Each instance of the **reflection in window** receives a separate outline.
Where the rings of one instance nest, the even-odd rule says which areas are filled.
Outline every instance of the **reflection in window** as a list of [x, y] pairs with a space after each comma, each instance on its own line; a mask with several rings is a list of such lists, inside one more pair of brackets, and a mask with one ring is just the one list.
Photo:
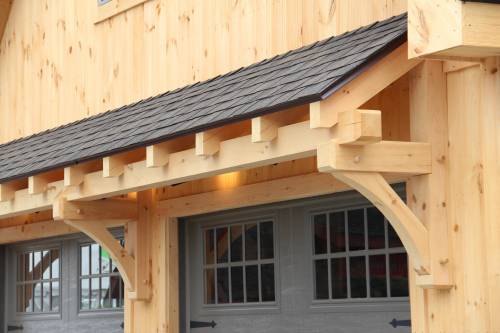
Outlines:
[[313, 249], [314, 300], [352, 299], [408, 297], [408, 279], [407, 256], [400, 239], [381, 213], [374, 207], [362, 208], [317, 214], [312, 217]]
[[22, 313], [42, 313], [59, 312], [60, 306], [60, 273], [60, 250], [56, 248], [41, 250], [24, 252], [17, 255], [17, 264], [16, 262], [17, 277], [16, 286], [17, 312]]
[[[122, 308], [124, 304], [124, 284], [117, 267], [105, 249], [96, 244], [85, 244], [80, 246], [80, 294], [80, 310], [85, 311]], [[121, 242], [123, 247], [123, 239]]]
[[257, 223], [244, 223], [225, 226], [221, 226], [203, 230], [204, 247], [204, 304], [225, 304], [271, 302], [275, 302], [275, 259], [274, 236], [274, 224], [271, 220]]

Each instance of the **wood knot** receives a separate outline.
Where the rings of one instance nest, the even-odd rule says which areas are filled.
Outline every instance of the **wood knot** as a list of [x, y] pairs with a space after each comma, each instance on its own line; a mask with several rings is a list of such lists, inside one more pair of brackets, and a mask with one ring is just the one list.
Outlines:
[[445, 265], [449, 262], [449, 258], [443, 258], [439, 260], [439, 264], [441, 265]]
[[360, 162], [360, 158], [361, 159], [359, 155], [356, 155], [353, 159], [354, 163], [356, 163], [356, 164]]
[[76, 212], [79, 216], [80, 215], [83, 213], [82, 209], [78, 208], [77, 210], [76, 208]]

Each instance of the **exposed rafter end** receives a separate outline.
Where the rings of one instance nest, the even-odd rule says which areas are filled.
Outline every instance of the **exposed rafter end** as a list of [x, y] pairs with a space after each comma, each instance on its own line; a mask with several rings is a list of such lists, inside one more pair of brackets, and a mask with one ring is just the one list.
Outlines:
[[219, 133], [220, 129], [215, 129], [213, 130], [209, 130], [197, 133], [196, 132], [195, 145], [195, 154], [198, 156], [211, 156], [215, 154], [219, 151], [220, 147], [221, 137], [220, 139]]
[[123, 174], [125, 166], [127, 163], [125, 157], [121, 154], [116, 154], [118, 155], [108, 156], [103, 158], [103, 167], [102, 176], [105, 178], [117, 177]]
[[278, 128], [282, 126], [287, 123], [287, 119], [285, 114], [281, 113], [276, 113], [253, 118], [251, 123], [252, 129], [252, 142], [256, 143], [263, 142], [269, 142], [275, 139], [278, 135]]
[[147, 146], [146, 151], [146, 167], [150, 168], [155, 167], [162, 167], [167, 164], [169, 160], [169, 156], [171, 152], [168, 146], [168, 142], [164, 143]]
[[40, 174], [41, 175], [36, 175], [28, 177], [28, 193], [32, 195], [35, 194], [39, 194], [44, 192], [47, 191], [48, 187], [49, 181], [44, 175]]
[[15, 180], [17, 181], [12, 181], [0, 184], [0, 202], [5, 202], [13, 200], [15, 197], [15, 192], [22, 189], [27, 187], [27, 183], [26, 180]]
[[363, 145], [377, 142], [382, 140], [382, 132], [381, 111], [377, 110], [361, 110], [356, 110], [346, 111], [339, 114], [338, 133], [339, 137], [338, 144], [355, 145]]

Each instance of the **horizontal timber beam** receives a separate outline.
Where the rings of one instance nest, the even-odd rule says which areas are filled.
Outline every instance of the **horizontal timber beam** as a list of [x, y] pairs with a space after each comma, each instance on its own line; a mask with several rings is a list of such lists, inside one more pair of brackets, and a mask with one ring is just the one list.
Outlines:
[[339, 130], [338, 138], [338, 144], [354, 145], [363, 145], [377, 142], [382, 140], [382, 120], [381, 111], [377, 110], [353, 110], [342, 112], [339, 115], [338, 132]]
[[282, 127], [278, 129], [278, 137], [271, 143], [266, 142], [260, 143], [251, 143], [251, 134], [220, 142], [220, 151], [215, 158], [201, 158], [196, 155], [193, 148], [170, 154], [168, 166], [164, 168], [148, 168], [145, 161], [135, 162], [127, 165], [121, 177], [102, 178], [102, 171], [85, 175], [84, 182], [77, 188], [67, 190], [66, 196], [68, 200], [93, 200], [101, 198], [110, 197], [150, 188], [166, 186], [208, 177], [229, 172], [309, 157], [316, 155], [317, 146], [332, 139], [334, 133], [329, 129], [320, 129], [310, 130], [308, 121]]
[[347, 146], [339, 144], [335, 139], [318, 147], [318, 169], [322, 172], [349, 171], [375, 172], [390, 173], [397, 173], [413, 175], [426, 174], [431, 173], [431, 149], [430, 145], [426, 143], [385, 141], [362, 146]]
[[135, 201], [120, 199], [106, 199], [84, 202], [75, 202], [68, 201], [64, 198], [60, 198], [53, 203], [53, 218], [56, 220], [99, 220], [97, 219], [132, 220], [137, 219], [137, 205]]
[[[259, 183], [251, 184], [192, 195], [159, 201], [158, 212], [161, 215], [168, 215], [172, 217], [184, 217], [246, 207], [273, 203], [299, 199], [323, 195], [350, 190], [352, 189], [330, 175], [322, 173], [312, 173], [303, 175], [283, 178]], [[403, 181], [401, 177], [389, 176], [388, 181], [392, 183]]]
[[[60, 236], [70, 234], [78, 233], [81, 231], [68, 225], [61, 221], [54, 221], [49, 221], [37, 222], [13, 226], [0, 228], [0, 244], [6, 244], [38, 239]], [[106, 228], [111, 228], [125, 225], [125, 221], [113, 220], [100, 220], [99, 223]]]

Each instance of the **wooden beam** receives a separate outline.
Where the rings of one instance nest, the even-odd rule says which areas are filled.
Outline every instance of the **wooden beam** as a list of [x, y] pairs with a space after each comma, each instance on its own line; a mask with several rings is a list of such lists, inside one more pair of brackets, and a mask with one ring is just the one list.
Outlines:
[[286, 124], [288, 115], [282, 112], [256, 117], [252, 119], [252, 142], [256, 143], [263, 142], [269, 142], [273, 140], [277, 137], [278, 133], [278, 128]]
[[304, 175], [284, 178], [261, 183], [246, 185], [234, 188], [228, 188], [216, 191], [204, 193], [160, 201], [158, 209], [160, 215], [169, 215], [173, 217], [183, 217], [245, 207], [309, 197], [327, 194], [350, 189], [332, 177], [328, 174], [318, 173]]
[[134, 260], [106, 228], [102, 222], [102, 220], [64, 220], [64, 223], [84, 233], [101, 246], [109, 253], [114, 263], [115, 263], [126, 286], [129, 290], [133, 290], [135, 283], [135, 264]]
[[39, 174], [41, 175], [36, 175], [28, 177], [28, 193], [33, 195], [34, 194], [39, 194], [47, 191], [49, 182], [47, 178], [43, 176], [45, 175]]
[[429, 275], [429, 245], [428, 232], [424, 226], [402, 200], [387, 182], [379, 173], [367, 172], [347, 172], [343, 171], [332, 173], [336, 178], [355, 189], [359, 192], [375, 205], [384, 215], [389, 221], [401, 240], [414, 266], [415, 271], [420, 275]]
[[53, 208], [53, 216], [54, 220], [97, 220], [101, 219], [106, 220], [112, 219], [117, 220], [130, 220], [137, 219], [137, 205], [135, 201], [120, 199], [105, 199], [93, 201], [82, 201], [76, 202], [67, 201], [64, 197], [54, 201]]
[[63, 181], [58, 181], [49, 183], [48, 190], [43, 193], [33, 195], [29, 194], [27, 188], [16, 191], [13, 199], [5, 202], [0, 202], [0, 214], [1, 218], [7, 218], [13, 216], [32, 213], [40, 211], [52, 209], [52, 205], [54, 201], [64, 188]]
[[377, 142], [382, 140], [382, 129], [381, 112], [377, 110], [361, 110], [357, 109], [357, 110], [344, 111], [339, 114], [339, 121], [338, 128], [339, 134], [338, 143], [340, 144], [353, 145], [363, 145]]
[[64, 187], [71, 186], [79, 186], [83, 182], [85, 174], [95, 171], [100, 170], [102, 167], [101, 163], [97, 163], [93, 161], [87, 162], [74, 165], [64, 168]]
[[146, 167], [150, 168], [155, 167], [161, 167], [165, 166], [168, 162], [169, 156], [171, 152], [167, 144], [168, 143], [149, 145], [151, 146], [147, 146], [146, 153]]
[[125, 154], [119, 154], [115, 155], [109, 156], [103, 158], [103, 167], [102, 176], [105, 178], [118, 177], [122, 175], [124, 171], [125, 165], [126, 165]]
[[207, 157], [216, 154], [220, 148], [220, 144], [221, 140], [219, 135], [220, 129], [216, 129], [212, 130], [209, 130], [197, 133], [196, 132], [195, 154], [198, 156], [203, 156]]
[[438, 61], [426, 61], [410, 72], [410, 114], [411, 140], [429, 142], [432, 146], [432, 174], [411, 177], [407, 184], [407, 190], [408, 206], [426, 227], [429, 233], [430, 261], [430, 275], [423, 278], [417, 277], [416, 282], [419, 286], [429, 288], [452, 288], [452, 278], [451, 269], [452, 265], [451, 246], [449, 242], [450, 223], [448, 216], [449, 161], [448, 144], [448, 131], [447, 92], [446, 75], [443, 71], [443, 63]]
[[326, 128], [334, 126], [338, 121], [338, 113], [357, 109], [389, 85], [405, 74], [422, 61], [419, 59], [414, 59], [408, 60], [407, 48], [407, 44], [405, 43], [394, 51], [369, 68], [363, 73], [345, 85], [338, 91], [332, 95], [321, 101], [310, 104], [310, 118], [311, 128]]
[[103, 178], [101, 172], [97, 172], [86, 175], [83, 184], [77, 189], [67, 192], [67, 200], [94, 200], [99, 198], [115, 196], [149, 188], [165, 186], [239, 170], [299, 159], [316, 155], [317, 145], [333, 138], [334, 133], [329, 129], [322, 129], [310, 130], [308, 121], [279, 128], [277, 138], [272, 145], [268, 143], [251, 143], [251, 135], [239, 137], [221, 142], [220, 150], [216, 158], [202, 159], [195, 155], [194, 148], [170, 154], [169, 168], [147, 168], [145, 161], [137, 162], [129, 164], [120, 178]]
[[451, 57], [464, 58], [483, 58], [500, 54], [500, 7], [495, 4], [459, 1], [437, 0], [409, 0], [408, 5], [408, 29], [409, 57], [426, 57], [447, 59]]
[[[77, 233], [80, 231], [68, 225], [61, 221], [54, 221], [50, 221], [36, 222], [32, 223], [0, 228], [0, 244], [6, 244], [45, 238]], [[110, 228], [122, 226], [124, 225], [124, 221], [116, 220], [100, 220], [99, 223], [106, 228]]]
[[408, 142], [384, 141], [364, 146], [349, 146], [341, 145], [334, 140], [319, 146], [317, 157], [318, 169], [322, 172], [347, 171], [379, 172], [386, 173], [397, 173], [413, 175], [426, 174], [431, 173], [431, 149], [430, 145], [426, 143]]
[[27, 188], [27, 179], [23, 179], [19, 180], [15, 180], [8, 182], [0, 184], [0, 202], [7, 202], [12, 200], [15, 196], [15, 192], [22, 189]]

